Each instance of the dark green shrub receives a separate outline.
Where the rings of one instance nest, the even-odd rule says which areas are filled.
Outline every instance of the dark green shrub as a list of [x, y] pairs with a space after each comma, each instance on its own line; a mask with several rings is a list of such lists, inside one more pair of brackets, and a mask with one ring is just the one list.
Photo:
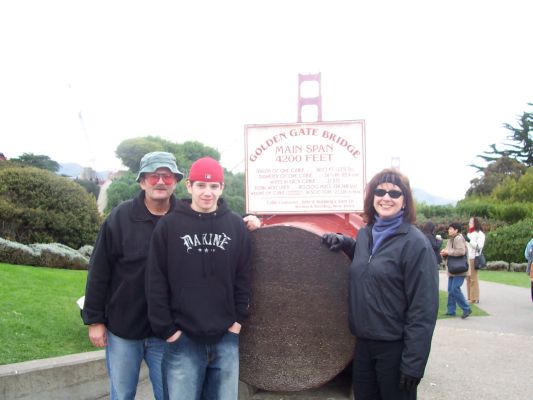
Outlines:
[[107, 203], [105, 209], [106, 216], [112, 209], [123, 201], [133, 198], [138, 193], [142, 190], [141, 189], [138, 182], [135, 180], [137, 175], [130, 172], [128, 172], [119, 178], [116, 178], [109, 186], [106, 193], [107, 197]]
[[0, 230], [0, 236], [10, 240], [25, 244], [32, 243], [49, 243], [54, 242], [61, 243], [73, 248], [78, 248], [86, 244], [93, 244], [101, 222], [97, 209], [95, 198], [89, 194], [79, 185], [67, 178], [61, 177], [49, 171], [31, 167], [13, 167], [0, 169]]
[[505, 226], [486, 233], [486, 240], [483, 252], [488, 260], [503, 260], [507, 262], [511, 262], [520, 263], [524, 262], [524, 250], [529, 240], [531, 239], [533, 230], [533, 218], [529, 218], [518, 222], [512, 225]]
[[504, 203], [496, 205], [493, 209], [492, 218], [505, 221], [510, 224], [513, 224], [519, 221], [529, 217], [533, 217], [533, 211], [531, 203], [515, 203], [507, 204]]
[[463, 216], [467, 219], [471, 216], [476, 216], [479, 218], [489, 219], [494, 217], [494, 211], [495, 205], [491, 202], [484, 199], [478, 198], [468, 198], [458, 202], [456, 207], [456, 211], [458, 214]]
[[223, 195], [223, 197], [227, 204], [230, 209], [236, 213], [240, 215], [244, 215], [245, 211], [245, 208], [244, 197], [240, 196], [236, 196], [228, 195], [230, 196]]
[[488, 198], [469, 198], [459, 201], [456, 207], [457, 213], [466, 217], [473, 216], [489, 220], [503, 221], [509, 224], [512, 224], [527, 217], [533, 217], [533, 203], [518, 203], [520, 202], [510, 203], [501, 202]]
[[88, 193], [92, 194], [95, 198], [97, 200], [100, 192], [100, 187], [96, 182], [89, 180], [76, 179], [75, 182], [82, 186]]
[[444, 217], [450, 216], [456, 213], [455, 207], [448, 205], [430, 205], [423, 203], [417, 203], [416, 208], [417, 206], [417, 219], [420, 219], [421, 215], [428, 219], [433, 220]]

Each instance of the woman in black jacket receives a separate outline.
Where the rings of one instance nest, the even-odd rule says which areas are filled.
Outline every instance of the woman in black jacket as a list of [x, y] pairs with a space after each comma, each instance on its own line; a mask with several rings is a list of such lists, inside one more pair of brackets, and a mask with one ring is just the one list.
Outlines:
[[416, 399], [416, 388], [423, 375], [430, 351], [431, 341], [437, 317], [438, 305], [438, 272], [435, 266], [434, 252], [424, 235], [414, 224], [416, 216], [415, 206], [408, 179], [397, 170], [386, 169], [374, 176], [367, 186], [364, 202], [364, 219], [369, 224], [358, 232], [357, 240], [334, 233], [325, 234], [322, 240], [332, 251], [341, 249], [351, 256], [349, 302], [349, 323], [351, 331], [357, 338], [353, 364], [353, 391], [356, 399]]

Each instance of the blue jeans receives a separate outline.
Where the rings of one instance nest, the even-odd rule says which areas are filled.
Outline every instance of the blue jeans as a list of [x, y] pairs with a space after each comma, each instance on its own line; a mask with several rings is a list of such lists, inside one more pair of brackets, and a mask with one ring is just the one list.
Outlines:
[[447, 313], [455, 315], [456, 313], [456, 304], [465, 312], [471, 309], [465, 298], [461, 290], [461, 287], [465, 279], [465, 276], [448, 276], [448, 292]]
[[239, 361], [239, 336], [228, 331], [217, 343], [210, 345], [199, 343], [194, 341], [182, 332], [181, 336], [175, 342], [168, 344], [163, 359], [163, 379], [165, 395], [165, 399], [176, 400], [237, 400], [238, 396]]
[[130, 340], [121, 338], [113, 334], [108, 329], [107, 333], [106, 362], [110, 383], [110, 394], [111, 400], [134, 400], [138, 383], [141, 364], [142, 360], [144, 359], [148, 367], [155, 399], [158, 400], [163, 400], [163, 388], [161, 366], [166, 343], [164, 340], [153, 337], [141, 340]]

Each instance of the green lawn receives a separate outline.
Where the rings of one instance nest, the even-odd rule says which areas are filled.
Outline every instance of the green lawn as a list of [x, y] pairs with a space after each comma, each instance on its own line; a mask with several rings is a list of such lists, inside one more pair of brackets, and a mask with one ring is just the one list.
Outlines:
[[[5, 364], [96, 350], [90, 343], [87, 336], [87, 329], [81, 321], [79, 310], [75, 302], [84, 292], [87, 271], [80, 271], [13, 265], [0, 263], [0, 344], [0, 365]], [[529, 288], [530, 282], [528, 276], [524, 273], [497, 271], [480, 271], [480, 279]], [[442, 290], [439, 294], [439, 318], [449, 318], [442, 315], [446, 312], [447, 293]], [[473, 316], [488, 315], [483, 310], [473, 305]]]
[[[454, 318], [455, 317], [443, 315], [447, 312], [447, 303], [448, 295], [446, 291], [439, 291], [439, 310], [438, 319]], [[471, 304], [472, 316], [486, 316], [488, 315], [485, 311], [481, 309], [475, 304]], [[457, 316], [461, 316], [462, 312], [458, 307], [457, 312]]]
[[520, 287], [531, 288], [531, 282], [529, 276], [524, 272], [493, 271], [478, 270], [480, 280], [506, 284]]
[[30, 360], [96, 350], [88, 341], [87, 328], [83, 325], [78, 307], [75, 302], [84, 292], [87, 271], [80, 271], [23, 266], [0, 263], [0, 344], [0, 365]]

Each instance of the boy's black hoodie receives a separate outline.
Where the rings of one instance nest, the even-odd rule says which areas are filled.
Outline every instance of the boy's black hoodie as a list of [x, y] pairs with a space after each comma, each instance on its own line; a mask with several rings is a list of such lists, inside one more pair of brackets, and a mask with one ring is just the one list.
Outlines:
[[191, 200], [181, 200], [177, 204], [174, 212], [168, 214], [159, 221], [153, 233], [148, 258], [148, 265], [146, 279], [146, 287], [148, 302], [148, 315], [152, 328], [157, 336], [166, 339], [173, 335], [177, 330], [181, 330], [194, 339], [203, 343], [216, 343], [234, 322], [241, 322], [247, 316], [249, 306], [250, 238], [242, 218], [229, 210], [224, 201], [219, 198], [217, 210], [211, 213], [200, 213], [191, 209]]

